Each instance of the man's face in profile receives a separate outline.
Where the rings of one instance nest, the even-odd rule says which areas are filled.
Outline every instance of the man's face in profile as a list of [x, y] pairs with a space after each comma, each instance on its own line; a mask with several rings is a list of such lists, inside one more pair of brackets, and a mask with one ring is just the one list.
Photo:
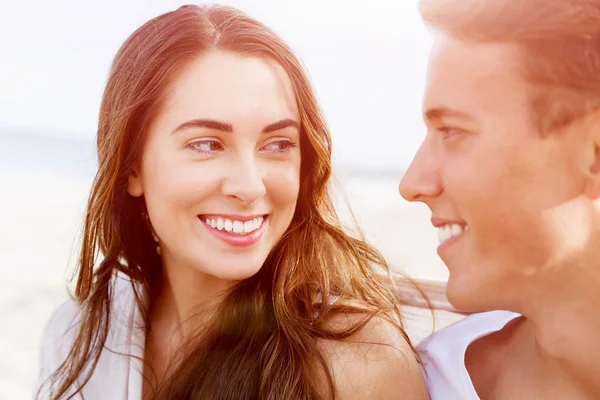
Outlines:
[[570, 243], [581, 239], [581, 220], [586, 218], [585, 213], [578, 213], [583, 186], [576, 160], [581, 146], [579, 136], [569, 131], [563, 134], [541, 135], [535, 125], [531, 105], [531, 88], [522, 75], [522, 59], [517, 46], [509, 44], [489, 44], [462, 41], [441, 34], [434, 45], [430, 60], [423, 110], [428, 134], [399, 187], [404, 198], [413, 201], [423, 201], [431, 210], [434, 224], [440, 229], [440, 246], [437, 251], [450, 270], [448, 297], [456, 307], [477, 311], [493, 307], [499, 298], [510, 299], [515, 291], [531, 290], [530, 279], [544, 273], [545, 267], [555, 265], [572, 249]]

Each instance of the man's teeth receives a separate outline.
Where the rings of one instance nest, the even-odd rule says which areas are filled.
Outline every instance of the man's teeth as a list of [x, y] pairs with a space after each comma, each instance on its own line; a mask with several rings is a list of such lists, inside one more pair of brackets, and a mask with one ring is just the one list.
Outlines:
[[261, 227], [264, 220], [263, 216], [254, 219], [246, 221], [231, 220], [224, 218], [205, 218], [204, 222], [213, 228], [231, 233], [238, 234], [247, 234], [252, 232], [256, 230]]
[[468, 226], [463, 227], [463, 226], [456, 224], [448, 224], [438, 228], [438, 233], [439, 243], [442, 244], [451, 239], [462, 234], [468, 230]]

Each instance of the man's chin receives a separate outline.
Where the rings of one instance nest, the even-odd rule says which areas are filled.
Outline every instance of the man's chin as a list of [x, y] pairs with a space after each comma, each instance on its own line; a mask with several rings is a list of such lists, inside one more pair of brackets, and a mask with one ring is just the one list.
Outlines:
[[446, 292], [446, 295], [450, 305], [460, 312], [472, 313], [479, 312], [490, 311], [486, 306], [486, 302], [481, 300], [486, 299], [485, 291], [480, 290], [480, 287], [472, 280], [465, 281], [451, 275], [448, 281]]

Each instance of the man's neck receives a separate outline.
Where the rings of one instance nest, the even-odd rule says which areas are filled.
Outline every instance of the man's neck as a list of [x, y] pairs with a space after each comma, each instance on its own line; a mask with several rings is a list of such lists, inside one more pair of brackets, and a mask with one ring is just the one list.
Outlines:
[[522, 347], [524, 360], [539, 372], [537, 375], [544, 385], [551, 387], [556, 385], [557, 390], [571, 391], [575, 393], [571, 398], [598, 398], [600, 394], [600, 382], [597, 377], [597, 371], [600, 367], [600, 346], [598, 346], [598, 335], [600, 331], [600, 313], [598, 309], [600, 302], [600, 275], [599, 256], [598, 251], [594, 249], [577, 261], [552, 268], [547, 277], [538, 280], [532, 296], [528, 296], [528, 301], [523, 303], [521, 313], [527, 318], [515, 338], [515, 346]]

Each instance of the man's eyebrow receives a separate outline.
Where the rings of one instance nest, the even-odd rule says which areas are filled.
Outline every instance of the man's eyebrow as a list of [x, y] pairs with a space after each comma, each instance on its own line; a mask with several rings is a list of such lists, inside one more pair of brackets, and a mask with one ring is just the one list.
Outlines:
[[195, 119], [188, 121], [181, 124], [172, 132], [176, 133], [183, 130], [194, 128], [205, 128], [223, 131], [226, 132], [233, 132], [233, 126], [229, 123], [211, 119]]
[[468, 113], [453, 109], [445, 107], [435, 107], [426, 110], [424, 114], [425, 121], [434, 122], [444, 118], [447, 117], [459, 118], [474, 121], [474, 118]]

